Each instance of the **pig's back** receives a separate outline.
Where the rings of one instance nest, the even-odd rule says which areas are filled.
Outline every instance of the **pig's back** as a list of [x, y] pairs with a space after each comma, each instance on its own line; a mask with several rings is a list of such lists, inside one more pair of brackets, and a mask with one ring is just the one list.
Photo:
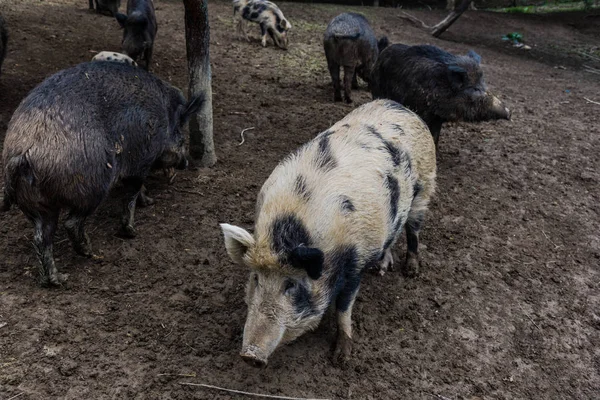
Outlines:
[[344, 245], [354, 245], [363, 264], [381, 250], [404, 222], [411, 205], [414, 186], [418, 179], [418, 167], [413, 165], [412, 152], [416, 142], [431, 142], [431, 136], [426, 126], [416, 115], [389, 101], [375, 101], [360, 107], [300, 149], [276, 168], [264, 185], [259, 196], [256, 234], [260, 237], [270, 235], [272, 221], [283, 215], [292, 215], [298, 218], [309, 232], [312, 241], [311, 246], [318, 247], [327, 254]]

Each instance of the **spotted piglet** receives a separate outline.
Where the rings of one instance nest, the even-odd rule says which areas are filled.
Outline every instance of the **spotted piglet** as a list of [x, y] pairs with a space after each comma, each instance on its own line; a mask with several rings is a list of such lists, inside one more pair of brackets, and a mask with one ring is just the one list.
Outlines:
[[107, 51], [102, 51], [93, 57], [92, 61], [110, 61], [120, 63], [122, 63], [136, 67], [139, 65], [131, 58], [125, 54]]
[[261, 45], [266, 48], [267, 33], [271, 37], [275, 45], [283, 49], [287, 49], [288, 43], [287, 33], [292, 27], [277, 5], [269, 1], [263, 0], [233, 0], [233, 12], [235, 17], [236, 13], [240, 12], [241, 17], [239, 20], [237, 28], [238, 34], [243, 38], [249, 41], [247, 30], [247, 21], [258, 23], [261, 29]]
[[418, 116], [395, 102], [387, 100], [378, 100], [361, 106], [281, 162], [263, 185], [257, 199], [257, 215], [253, 235], [240, 227], [225, 224], [221, 225], [228, 254], [235, 263], [248, 267], [250, 271], [246, 299], [248, 310], [243, 337], [242, 358], [253, 366], [264, 366], [275, 349], [282, 344], [290, 342], [317, 326], [330, 305], [335, 304], [339, 326], [334, 361], [344, 361], [349, 358], [352, 346], [351, 315], [363, 272], [369, 267], [386, 265], [392, 262], [391, 251], [404, 226], [407, 236], [408, 250], [403, 271], [408, 275], [417, 274], [419, 266], [418, 238], [426, 209], [435, 187], [436, 164], [434, 143], [427, 127]]

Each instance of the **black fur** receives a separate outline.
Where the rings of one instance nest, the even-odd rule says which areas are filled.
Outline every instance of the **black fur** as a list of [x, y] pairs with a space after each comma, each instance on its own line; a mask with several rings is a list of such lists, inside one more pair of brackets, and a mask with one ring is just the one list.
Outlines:
[[324, 256], [323, 252], [319, 249], [302, 246], [298, 246], [291, 251], [288, 257], [289, 263], [296, 268], [305, 270], [310, 278], [315, 280], [320, 278], [323, 270]]
[[398, 211], [398, 203], [400, 196], [400, 189], [399, 184], [397, 178], [390, 173], [387, 173], [385, 179], [385, 186], [388, 188], [390, 196], [390, 208], [389, 217], [390, 221], [395, 221]]
[[416, 182], [413, 187], [413, 199], [420, 193], [422, 189], [422, 185], [418, 182]]
[[329, 171], [337, 166], [337, 163], [332, 154], [329, 137], [331, 133], [325, 132], [319, 141], [319, 149], [317, 157], [316, 164], [319, 168]]
[[307, 287], [299, 283], [293, 294], [292, 300], [294, 307], [296, 313], [305, 317], [312, 315], [318, 312], [313, 302], [313, 298]]
[[341, 196], [341, 206], [343, 211], [348, 212], [353, 212], [356, 210], [354, 205], [349, 197], [345, 196]]
[[[96, 6], [96, 13], [112, 16], [116, 15], [120, 6], [121, 0], [95, 0]], [[89, 2], [89, 8], [93, 10], [93, 5], [91, 0]]]
[[297, 195], [306, 200], [309, 200], [311, 196], [311, 192], [307, 187], [307, 185], [305, 177], [301, 175], [300, 175], [295, 179], [294, 190]]
[[339, 311], [343, 312], [347, 310], [353, 295], [359, 286], [363, 269], [358, 267], [358, 256], [356, 247], [349, 245], [345, 246], [341, 246], [333, 250], [329, 256], [328, 262], [331, 273], [327, 283], [330, 288], [330, 292], [332, 299], [336, 299], [336, 307]]
[[157, 31], [157, 25], [154, 6], [152, 0], [128, 0], [127, 7], [127, 15], [120, 14], [116, 14], [116, 19], [123, 28], [122, 48], [124, 53], [140, 64], [144, 69], [149, 70], [150, 68], [153, 50], [153, 46]]
[[367, 128], [371, 134], [375, 135], [379, 139], [381, 140], [387, 151], [390, 155], [392, 161], [395, 167], [399, 166], [401, 162], [402, 156], [401, 151], [389, 141], [385, 140], [379, 132], [373, 126], [369, 125]]

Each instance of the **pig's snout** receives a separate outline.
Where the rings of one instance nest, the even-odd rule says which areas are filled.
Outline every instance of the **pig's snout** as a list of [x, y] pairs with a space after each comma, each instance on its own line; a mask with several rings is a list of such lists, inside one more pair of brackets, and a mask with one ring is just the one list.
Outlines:
[[492, 103], [491, 110], [492, 108], [493, 117], [497, 118], [498, 119], [503, 119], [510, 120], [511, 118], [511, 111], [504, 104], [501, 100], [494, 96], [492, 96]]
[[189, 164], [189, 163], [186, 157], [184, 156], [183, 156], [178, 164], [177, 163], [176, 169], [180, 170], [184, 170], [188, 168]]
[[256, 368], [264, 368], [267, 364], [267, 358], [261, 355], [258, 347], [254, 346], [249, 346], [243, 350], [240, 355], [245, 362], [250, 365]]

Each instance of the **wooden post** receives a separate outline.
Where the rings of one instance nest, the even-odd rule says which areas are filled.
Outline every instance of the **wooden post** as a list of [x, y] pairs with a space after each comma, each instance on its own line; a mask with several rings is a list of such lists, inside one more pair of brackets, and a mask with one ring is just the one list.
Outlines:
[[207, 0], [184, 0], [185, 17], [186, 49], [188, 63], [189, 81], [189, 98], [204, 92], [206, 100], [203, 106], [196, 115], [191, 118], [189, 123], [190, 139], [190, 154], [197, 166], [206, 167], [213, 166], [217, 160], [214, 147], [213, 134], [212, 94], [211, 77], [211, 70], [209, 54], [209, 43], [210, 37]]

